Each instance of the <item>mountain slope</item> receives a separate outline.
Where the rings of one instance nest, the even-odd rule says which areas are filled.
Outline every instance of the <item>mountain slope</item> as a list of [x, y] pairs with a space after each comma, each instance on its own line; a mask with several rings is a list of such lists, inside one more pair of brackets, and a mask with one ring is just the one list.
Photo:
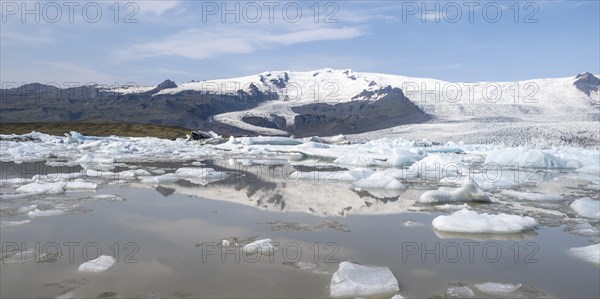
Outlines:
[[110, 88], [102, 86], [86, 86], [64, 89], [38, 84], [28, 84], [17, 88], [0, 90], [3, 104], [0, 108], [0, 122], [65, 121], [117, 121], [174, 125], [195, 129], [213, 130], [222, 134], [245, 135], [255, 134], [304, 136], [361, 133], [409, 124], [470, 122], [479, 123], [588, 121], [600, 121], [599, 79], [588, 72], [573, 77], [512, 82], [482, 82], [464, 83], [372, 73], [360, 73], [349, 70], [322, 69], [308, 72], [267, 72], [245, 77], [176, 84], [169, 79], [155, 87], [130, 87]]

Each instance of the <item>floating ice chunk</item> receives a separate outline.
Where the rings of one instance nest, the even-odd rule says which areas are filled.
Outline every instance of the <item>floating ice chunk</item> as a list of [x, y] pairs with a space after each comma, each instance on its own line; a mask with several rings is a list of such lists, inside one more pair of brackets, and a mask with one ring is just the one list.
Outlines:
[[97, 195], [93, 195], [88, 199], [93, 200], [103, 200], [117, 202], [121, 202], [126, 200], [116, 195], [108, 194], [95, 194]]
[[241, 143], [245, 145], [298, 145], [303, 143], [303, 141], [285, 137], [241, 137]]
[[419, 227], [424, 225], [422, 223], [416, 222], [412, 220], [409, 220], [405, 221], [402, 225], [405, 227]]
[[340, 263], [339, 268], [333, 275], [330, 286], [330, 297], [342, 297], [365, 296], [380, 294], [391, 293], [399, 291], [398, 282], [391, 271], [386, 267], [367, 266], [359, 265], [347, 261]]
[[354, 183], [353, 182], [353, 187], [357, 188], [368, 189], [382, 189], [399, 190], [407, 188], [398, 180], [384, 171], [380, 171], [372, 174], [366, 178], [360, 180]]
[[44, 217], [55, 216], [64, 214], [64, 212], [65, 211], [56, 209], [50, 210], [42, 210], [36, 209], [32, 211], [30, 211], [27, 213], [28, 217], [34, 219], [32, 218]]
[[78, 148], [81, 150], [87, 150], [99, 148], [102, 145], [103, 141], [104, 140], [96, 140], [98, 141], [86, 142], [84, 143], [79, 145]]
[[467, 209], [471, 207], [465, 203], [466, 204], [456, 204], [458, 205], [449, 204], [439, 205], [435, 206], [436, 209], [443, 210], [456, 210]]
[[297, 171], [290, 173], [289, 178], [292, 179], [296, 179], [313, 180], [316, 182], [324, 182], [347, 181], [354, 181], [359, 180], [365, 178], [369, 176], [374, 172], [372, 170], [361, 168], [351, 170], [347, 171], [319, 171], [303, 172]]
[[12, 264], [27, 263], [35, 260], [39, 261], [47, 255], [45, 254], [37, 254], [36, 250], [32, 248], [27, 249], [20, 251], [16, 251], [6, 252], [2, 253], [2, 264]]
[[522, 148], [508, 148], [500, 150], [493, 151], [488, 154], [484, 162], [486, 164], [494, 163], [504, 167], [532, 167], [545, 168], [565, 168], [567, 165], [565, 161], [550, 153], [539, 150], [529, 150]]
[[43, 194], [56, 194], [63, 193], [65, 190], [66, 183], [62, 182], [48, 183], [42, 183], [34, 182], [21, 186], [15, 190], [20, 193]]
[[486, 282], [484, 283], [479, 283], [474, 285], [476, 288], [485, 293], [490, 294], [506, 294], [511, 293], [519, 289], [522, 285], [523, 284], [512, 285], [514, 284], [507, 284], [491, 282]]
[[506, 196], [522, 200], [535, 201], [554, 201], [563, 200], [563, 197], [559, 195], [551, 194], [547, 194], [528, 192], [522, 192], [511, 190], [505, 190], [500, 193]]
[[423, 203], [437, 203], [460, 202], [491, 202], [491, 200], [487, 194], [479, 188], [479, 187], [474, 181], [468, 181], [463, 183], [462, 187], [457, 188], [441, 187], [437, 190], [432, 190], [424, 192], [416, 202]]
[[175, 174], [177, 177], [187, 179], [193, 183], [202, 184], [200, 185], [205, 185], [209, 183], [226, 179], [228, 175], [224, 172], [215, 171], [214, 169], [210, 168], [180, 168], [176, 170]]
[[473, 291], [467, 286], [462, 286], [458, 287], [451, 287], [447, 289], [446, 294], [447, 296], [451, 297], [466, 298], [470, 298], [475, 297], [475, 295]]
[[225, 247], [230, 246], [230, 241], [225, 239], [223, 239], [221, 243], [222, 246]]
[[570, 207], [579, 215], [583, 217], [593, 219], [600, 220], [600, 201], [596, 200], [587, 197], [585, 198], [577, 199], [571, 203]]
[[151, 176], [141, 177], [141, 182], [143, 183], [157, 185], [175, 182], [179, 180], [181, 178], [175, 174], [171, 173], [166, 174], [157, 176]]
[[23, 220], [19, 221], [2, 221], [0, 222], [0, 226], [1, 228], [19, 226], [31, 223], [31, 220]]
[[255, 241], [245, 245], [243, 248], [244, 254], [249, 254], [272, 255], [277, 249], [276, 245], [272, 240], [267, 238], [268, 239], [263, 239]]
[[370, 157], [361, 156], [357, 155], [344, 155], [334, 160], [333, 163], [344, 165], [366, 166], [370, 166], [379, 164], [376, 160]]
[[407, 150], [398, 149], [393, 152], [391, 156], [387, 161], [390, 165], [395, 167], [406, 166], [410, 166], [411, 164], [416, 162], [424, 158], [424, 156]]
[[76, 294], [74, 292], [70, 291], [65, 293], [63, 293], [54, 298], [57, 299], [68, 299], [77, 298]]
[[116, 262], [115, 258], [109, 256], [103, 255], [95, 259], [84, 263], [79, 266], [78, 271], [83, 272], [104, 272], [110, 270], [114, 266]]
[[113, 164], [115, 163], [115, 159], [111, 157], [98, 157], [88, 153], [81, 157], [80, 159], [76, 160], [76, 162], [84, 164]]
[[94, 190], [97, 188], [97, 184], [95, 183], [86, 182], [78, 181], [72, 181], [74, 182], [70, 182], [66, 183], [65, 189], [68, 190]]
[[431, 222], [434, 228], [442, 231], [462, 233], [517, 233], [534, 229], [538, 223], [534, 218], [515, 215], [501, 214], [494, 215], [485, 213], [481, 214], [465, 209], [463, 209], [447, 216], [438, 216]]
[[330, 148], [330, 146], [326, 144], [322, 143], [315, 142], [309, 141], [311, 142], [306, 142], [302, 144], [297, 145], [296, 147], [305, 148]]
[[391, 296], [391, 299], [405, 299], [405, 297], [401, 296], [403, 295], [398, 294], [396, 296], [395, 294], [392, 298]]
[[587, 246], [583, 247], [580, 247], [570, 248], [569, 251], [571, 254], [577, 257], [593, 263], [596, 264], [600, 264], [600, 244], [596, 244]]

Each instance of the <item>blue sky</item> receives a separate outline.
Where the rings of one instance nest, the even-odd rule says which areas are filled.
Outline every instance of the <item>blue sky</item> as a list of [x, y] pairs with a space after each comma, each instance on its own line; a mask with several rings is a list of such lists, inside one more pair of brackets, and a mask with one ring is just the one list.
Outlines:
[[[241, 76], [273, 70], [290, 70], [307, 71], [326, 67], [441, 79], [451, 81], [509, 81], [548, 77], [568, 77], [584, 71], [600, 73], [600, 1], [589, 1], [547, 1], [527, 2], [503, 1], [430, 2], [402, 1], [349, 1], [293, 2], [271, 1], [269, 6], [262, 2], [175, 1], [104, 1], [83, 9], [86, 2], [72, 8], [72, 21], [69, 7], [58, 1], [55, 7], [41, 1], [38, 12], [40, 19], [37, 23], [34, 14], [23, 14], [23, 8], [35, 9], [35, 2], [2, 1], [0, 72], [2, 82], [58, 82], [122, 84], [130, 82], [142, 85], [154, 85], [168, 78], [180, 82]], [[240, 12], [223, 16], [223, 5], [233, 10], [237, 2]], [[129, 13], [137, 23], [123, 22]], [[316, 7], [320, 12], [315, 21]], [[103, 14], [95, 15], [97, 8]], [[120, 14], [115, 16], [117, 6]]]

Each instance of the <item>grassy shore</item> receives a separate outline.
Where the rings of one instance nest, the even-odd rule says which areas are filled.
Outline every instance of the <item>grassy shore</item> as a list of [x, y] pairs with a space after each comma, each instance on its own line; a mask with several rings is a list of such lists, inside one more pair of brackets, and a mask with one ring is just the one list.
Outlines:
[[166, 126], [150, 124], [111, 123], [91, 123], [69, 122], [59, 122], [57, 123], [0, 123], [0, 134], [24, 134], [33, 131], [41, 132], [46, 134], [63, 136], [65, 132], [76, 131], [85, 135], [102, 136], [108, 136], [113, 135], [133, 137], [153, 137], [173, 139], [186, 136], [184, 135], [192, 130], [174, 126]]

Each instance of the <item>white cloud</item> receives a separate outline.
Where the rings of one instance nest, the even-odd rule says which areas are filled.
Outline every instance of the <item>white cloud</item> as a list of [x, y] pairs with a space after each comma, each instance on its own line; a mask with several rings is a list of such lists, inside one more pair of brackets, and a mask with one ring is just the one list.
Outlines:
[[182, 2], [175, 0], [166, 0], [162, 1], [136, 1], [135, 4], [139, 6], [140, 12], [153, 14], [159, 16], [167, 11], [172, 9], [178, 6]]
[[[246, 27], [238, 26], [218, 30], [196, 29], [187, 29], [162, 40], [134, 45], [118, 51], [117, 55], [120, 60], [135, 59], [172, 55], [195, 59], [205, 59], [225, 54], [235, 54], [250, 53], [260, 49], [269, 48], [281, 45], [289, 45], [317, 41], [351, 39], [364, 34], [358, 27], [348, 27], [332, 28], [328, 27], [316, 28], [304, 28], [296, 30], [283, 29], [291, 32], [277, 33], [269, 32], [269, 30], [245, 29]], [[272, 28], [281, 29], [283, 28], [274, 26]]]

